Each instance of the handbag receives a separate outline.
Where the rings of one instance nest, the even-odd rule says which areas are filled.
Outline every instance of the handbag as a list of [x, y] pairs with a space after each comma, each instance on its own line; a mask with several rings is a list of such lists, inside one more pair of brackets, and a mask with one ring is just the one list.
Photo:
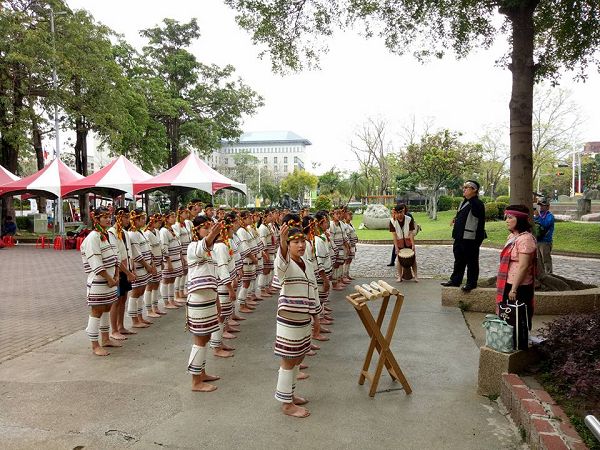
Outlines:
[[519, 350], [528, 350], [528, 313], [526, 304], [517, 300], [513, 303], [505, 302], [499, 304], [500, 317], [506, 320], [507, 323], [513, 327], [513, 348]]
[[500, 352], [510, 353], [514, 350], [513, 341], [513, 337], [514, 333], [513, 326], [509, 325], [506, 321], [494, 314], [487, 314], [481, 326], [486, 329], [485, 344], [488, 347]]

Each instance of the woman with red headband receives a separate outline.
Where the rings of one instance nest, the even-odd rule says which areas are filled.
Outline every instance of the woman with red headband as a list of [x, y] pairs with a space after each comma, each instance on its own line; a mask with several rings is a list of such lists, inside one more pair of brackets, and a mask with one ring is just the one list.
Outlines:
[[[535, 238], [531, 232], [532, 227], [530, 222], [529, 209], [523, 205], [511, 205], [506, 208], [505, 213], [506, 224], [510, 234], [505, 245], [500, 254], [500, 264], [497, 279], [497, 286], [496, 301], [499, 313], [508, 305], [510, 310], [515, 311], [516, 305], [524, 303], [526, 307], [527, 317], [527, 329], [531, 329], [532, 318], [534, 305], [534, 288], [536, 253], [537, 247]], [[521, 343], [526, 349], [527, 342]]]

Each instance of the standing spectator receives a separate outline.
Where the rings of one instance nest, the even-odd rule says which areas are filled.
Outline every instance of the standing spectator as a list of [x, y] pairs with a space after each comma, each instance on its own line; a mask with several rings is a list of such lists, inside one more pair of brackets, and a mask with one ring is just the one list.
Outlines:
[[537, 226], [536, 239], [537, 237], [537, 251], [539, 271], [540, 278], [547, 274], [552, 274], [553, 269], [552, 264], [552, 259], [551, 255], [555, 220], [554, 216], [549, 210], [550, 204], [548, 199], [543, 197], [537, 203], [539, 207], [534, 209], [534, 220]]
[[442, 283], [442, 286], [459, 286], [462, 282], [465, 270], [467, 270], [467, 281], [461, 290], [468, 292], [477, 287], [479, 272], [479, 251], [482, 241], [486, 238], [485, 227], [485, 207], [483, 203], [478, 197], [479, 183], [473, 180], [468, 180], [464, 183], [463, 190], [464, 199], [459, 207], [453, 222], [453, 229], [452, 236], [454, 240], [453, 248], [454, 260], [454, 268], [449, 281]]
[[17, 227], [15, 222], [13, 221], [13, 217], [11, 216], [6, 216], [5, 220], [2, 226], [2, 230], [1, 235], [4, 236], [8, 235], [13, 236], [15, 235], [17, 231]]

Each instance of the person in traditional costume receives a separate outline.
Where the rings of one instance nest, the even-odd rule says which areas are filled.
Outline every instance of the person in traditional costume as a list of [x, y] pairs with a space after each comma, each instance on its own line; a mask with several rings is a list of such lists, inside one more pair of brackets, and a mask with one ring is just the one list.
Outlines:
[[118, 207], [115, 212], [115, 221], [114, 225], [108, 229], [110, 243], [117, 248], [119, 261], [120, 261], [119, 272], [118, 301], [111, 306], [110, 317], [112, 331], [111, 338], [118, 340], [123, 340], [127, 339], [127, 335], [136, 334], [134, 330], [126, 329], [124, 323], [124, 319], [127, 301], [129, 293], [132, 289], [132, 282], [135, 281], [135, 273], [131, 245], [127, 228], [129, 224], [129, 210], [124, 207]]
[[348, 248], [349, 250], [344, 268], [344, 278], [350, 283], [354, 278], [350, 276], [350, 267], [352, 262], [356, 256], [356, 250], [358, 241], [358, 237], [355, 229], [352, 223], [353, 211], [345, 209], [344, 212], [344, 217], [345, 231], [348, 238], [349, 244]]
[[165, 308], [170, 309], [178, 309], [181, 305], [175, 302], [175, 280], [183, 274], [183, 269], [181, 259], [181, 244], [175, 232], [172, 228], [176, 220], [176, 213], [172, 211], [168, 211], [164, 216], [163, 226], [159, 231], [159, 235], [164, 256], [163, 262], [162, 279], [160, 289]]
[[186, 309], [186, 327], [193, 335], [193, 343], [188, 363], [188, 371], [192, 376], [192, 390], [199, 392], [212, 392], [218, 388], [206, 382], [219, 380], [218, 376], [207, 375], [205, 368], [207, 347], [211, 334], [219, 330], [220, 303], [217, 294], [217, 281], [216, 266], [212, 258], [213, 245], [222, 230], [221, 224], [214, 224], [207, 216], [198, 216], [193, 220], [192, 239], [187, 251], [187, 257], [189, 265], [188, 298]]
[[255, 309], [256, 303], [250, 300], [250, 294], [249, 290], [251, 285], [252, 280], [256, 277], [256, 266], [258, 261], [253, 251], [253, 236], [248, 229], [251, 225], [253, 221], [253, 215], [247, 211], [241, 211], [239, 217], [242, 224], [236, 233], [240, 241], [240, 253], [243, 260], [243, 268], [242, 285], [238, 293], [238, 300], [240, 304], [239, 311], [243, 313], [251, 313]]
[[311, 348], [311, 322], [318, 333], [320, 326], [318, 317], [321, 309], [317, 292], [317, 283], [312, 269], [305, 255], [306, 246], [304, 233], [301, 228], [291, 228], [286, 224], [282, 224], [280, 232], [281, 244], [275, 260], [275, 271], [282, 284], [281, 292], [278, 300], [276, 336], [274, 348], [275, 355], [281, 358], [275, 398], [282, 403], [282, 410], [284, 414], [300, 418], [309, 416], [309, 411], [301, 405], [307, 404], [307, 400], [295, 394], [296, 381], [304, 356]]
[[227, 215], [232, 225], [231, 231], [232, 235], [230, 242], [232, 249], [234, 253], [235, 269], [236, 276], [233, 283], [233, 286], [236, 292], [236, 300], [234, 303], [234, 311], [228, 323], [227, 329], [231, 332], [239, 332], [238, 326], [240, 321], [247, 320], [239, 314], [241, 305], [239, 293], [242, 283], [244, 259], [241, 254], [240, 250], [241, 246], [241, 240], [238, 235], [238, 231], [242, 225], [237, 212], [233, 211]]
[[191, 240], [191, 231], [187, 226], [186, 222], [190, 217], [189, 211], [183, 207], [178, 208], [176, 222], [173, 224], [172, 229], [175, 233], [181, 245], [181, 261], [183, 274], [175, 279], [175, 301], [181, 305], [185, 302], [186, 296], [185, 291], [187, 280], [187, 275], [188, 271], [187, 266], [187, 248]]
[[333, 272], [333, 290], [344, 290], [343, 270], [343, 266], [346, 260], [347, 248], [347, 238], [340, 222], [340, 208], [333, 209], [332, 219], [330, 222], [330, 232], [334, 247], [335, 258]]
[[132, 290], [129, 299], [127, 312], [133, 323], [133, 328], [145, 328], [153, 323], [143, 318], [144, 305], [151, 309], [151, 302], [150, 291], [146, 292], [147, 287], [151, 276], [156, 274], [156, 270], [152, 262], [152, 255], [149, 243], [143, 232], [143, 228], [146, 223], [146, 215], [142, 208], [138, 208], [130, 212], [130, 227], [128, 231], [132, 250], [132, 254], [136, 278], [132, 284]]
[[261, 286], [261, 295], [266, 297], [273, 294], [271, 287], [274, 265], [274, 257], [276, 253], [276, 242], [271, 224], [273, 220], [273, 212], [271, 209], [267, 209], [264, 214], [262, 222], [258, 229], [259, 235], [264, 248], [263, 253], [263, 268]]
[[145, 295], [150, 291], [150, 309], [148, 309], [148, 305], [145, 300], [148, 317], [158, 317], [167, 314], [159, 308], [159, 288], [162, 275], [163, 257], [164, 259], [163, 250], [158, 234], [158, 230], [162, 223], [162, 214], [153, 214], [149, 219], [148, 223], [144, 229], [144, 235], [149, 244], [152, 257], [152, 264], [156, 271], [151, 275]]
[[[94, 230], [88, 234], [81, 245], [81, 253], [84, 270], [87, 275], [87, 303], [90, 308], [86, 332], [91, 342], [92, 350], [95, 355], [102, 356], [110, 355], [104, 347], [120, 347], [122, 344], [112, 340], [109, 334], [109, 312], [111, 307], [118, 299], [117, 289], [119, 282], [119, 257], [117, 248], [110, 243], [107, 228], [110, 224], [110, 214], [107, 208], [101, 207], [93, 211]], [[101, 344], [98, 342], [101, 337]]]

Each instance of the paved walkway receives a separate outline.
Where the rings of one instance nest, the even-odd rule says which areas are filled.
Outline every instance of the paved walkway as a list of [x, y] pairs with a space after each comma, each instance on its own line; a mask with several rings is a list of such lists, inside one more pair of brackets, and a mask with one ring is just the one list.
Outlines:
[[[185, 370], [191, 339], [183, 330], [184, 314], [181, 310], [169, 313], [150, 328], [129, 339], [122, 349], [114, 349], [108, 358], [93, 357], [82, 329], [86, 311], [76, 314], [79, 331], [0, 364], [0, 433], [3, 449], [104, 448], [282, 448], [290, 445], [308, 449], [368, 449], [391, 448], [416, 449], [521, 449], [520, 439], [493, 402], [476, 394], [478, 350], [458, 309], [440, 307], [440, 286], [436, 280], [423, 280], [420, 284], [408, 283], [401, 287], [406, 297], [392, 346], [398, 360], [414, 391], [408, 396], [385, 374], [380, 385], [381, 392], [373, 400], [367, 396], [368, 388], [357, 384], [358, 373], [369, 341], [354, 311], [339, 292], [332, 298], [336, 320], [330, 342], [323, 343], [318, 356], [308, 359], [310, 379], [299, 382], [298, 392], [310, 399], [311, 418], [300, 420], [282, 416], [273, 397], [278, 362], [273, 356], [275, 298], [264, 301], [242, 325], [242, 333], [233, 343], [238, 349], [233, 359], [208, 358], [207, 369], [222, 376], [217, 392], [209, 394], [190, 393], [190, 377]], [[34, 307], [40, 312], [58, 307], [57, 296], [65, 303], [82, 302], [73, 298], [63, 284], [68, 277], [64, 271], [53, 283], [46, 279], [37, 282], [37, 300]], [[62, 268], [77, 267], [76, 254], [14, 249], [13, 258], [45, 259], [48, 263], [66, 260]], [[15, 271], [10, 278], [12, 285], [31, 276]], [[35, 330], [46, 328], [41, 320], [32, 321]], [[22, 300], [13, 293], [12, 305]], [[80, 274], [71, 277], [82, 280]]]

